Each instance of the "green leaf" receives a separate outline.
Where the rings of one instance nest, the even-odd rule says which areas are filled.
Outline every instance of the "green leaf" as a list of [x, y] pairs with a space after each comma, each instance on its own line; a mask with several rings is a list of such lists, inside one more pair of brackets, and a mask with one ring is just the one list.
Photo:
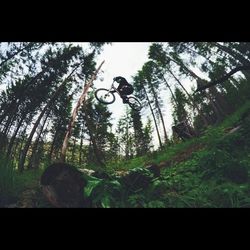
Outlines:
[[88, 184], [87, 185], [84, 189], [84, 195], [85, 197], [89, 197], [91, 194], [93, 190], [96, 186], [98, 186], [99, 183], [103, 181], [101, 180], [96, 178], [92, 178], [94, 179], [88, 180]]
[[104, 196], [101, 202], [102, 207], [105, 208], [110, 208], [111, 207], [110, 200], [107, 194], [106, 196]]

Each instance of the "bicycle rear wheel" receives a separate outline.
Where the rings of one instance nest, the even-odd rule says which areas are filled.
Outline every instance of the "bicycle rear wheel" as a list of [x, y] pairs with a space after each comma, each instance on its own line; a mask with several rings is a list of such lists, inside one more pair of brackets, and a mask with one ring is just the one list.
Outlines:
[[107, 89], [101, 88], [95, 91], [95, 96], [98, 101], [104, 104], [111, 104], [115, 101], [115, 97], [113, 93], [112, 93]]
[[141, 104], [136, 98], [131, 96], [132, 97], [128, 97], [128, 103], [131, 108], [136, 111], [140, 111], [142, 109], [142, 105]]

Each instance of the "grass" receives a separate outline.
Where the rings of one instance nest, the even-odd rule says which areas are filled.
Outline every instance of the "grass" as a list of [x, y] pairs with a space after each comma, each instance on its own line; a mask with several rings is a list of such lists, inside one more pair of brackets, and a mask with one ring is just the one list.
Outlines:
[[[217, 208], [226, 207], [250, 207], [250, 133], [249, 129], [250, 125], [250, 119], [246, 119], [243, 123], [241, 129], [232, 134], [227, 134], [227, 130], [236, 126], [241, 123], [242, 116], [250, 111], [250, 100], [236, 112], [228, 117], [220, 124], [216, 126], [208, 128], [201, 137], [193, 139], [173, 145], [167, 147], [161, 151], [151, 153], [142, 157], [138, 157], [127, 161], [121, 161], [108, 164], [107, 169], [110, 173], [119, 170], [129, 170], [142, 167], [151, 164], [159, 164], [163, 162], [168, 162], [168, 166], [161, 169], [161, 176], [152, 180], [151, 184], [147, 187], [137, 192], [131, 193], [126, 198], [121, 200], [112, 194], [118, 187], [108, 182], [101, 183], [96, 191], [96, 197], [101, 199], [102, 203], [109, 203], [105, 199], [111, 200], [115, 207], [213, 207]], [[11, 163], [3, 157], [0, 157], [0, 196], [2, 204], [17, 200], [21, 193], [30, 189], [38, 190], [38, 207], [50, 207], [43, 199], [39, 190], [39, 179], [44, 169], [28, 170], [21, 173], [15, 171]]]
[[[151, 186], [145, 191], [129, 196], [125, 206], [132, 207], [212, 207], [216, 208], [229, 207], [250, 207], [250, 183], [249, 179], [250, 173], [250, 132], [249, 134], [250, 121], [244, 121], [242, 129], [232, 134], [227, 134], [226, 129], [235, 127], [241, 123], [242, 116], [250, 110], [250, 102], [247, 102], [236, 112], [224, 120], [221, 124], [207, 129], [203, 136], [175, 145], [169, 147], [162, 151], [144, 157], [136, 158], [123, 165], [124, 168], [134, 168], [142, 166], [149, 162], [158, 164], [169, 160], [171, 167], [163, 168], [161, 172], [161, 177], [153, 181]], [[179, 161], [183, 154], [187, 156], [183, 161]], [[195, 145], [203, 145], [196, 151]], [[194, 147], [194, 151], [190, 150]]]
[[35, 169], [33, 170], [27, 170], [22, 173], [16, 172], [15, 173], [15, 184], [13, 188], [14, 192], [17, 194], [19, 194], [26, 190], [28, 188], [33, 187], [37, 187], [39, 183], [43, 170], [41, 169]]
[[40, 177], [43, 171], [42, 169], [32, 170], [28, 170], [21, 173], [17, 171], [11, 161], [9, 160], [1, 154], [0, 155], [0, 206], [3, 207], [3, 206], [16, 203], [19, 200], [20, 196], [24, 191], [29, 190], [38, 190], [39, 188], [39, 183]]
[[13, 166], [9, 160], [5, 157], [2, 155], [0, 155], [0, 198], [0, 205], [10, 201], [13, 200], [13, 193], [14, 179], [14, 170]]

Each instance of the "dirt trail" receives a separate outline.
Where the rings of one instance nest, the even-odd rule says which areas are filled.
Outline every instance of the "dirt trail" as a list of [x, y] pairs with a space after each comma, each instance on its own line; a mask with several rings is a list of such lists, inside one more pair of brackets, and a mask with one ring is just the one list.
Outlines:
[[191, 154], [204, 148], [205, 148], [205, 145], [201, 144], [195, 144], [178, 153], [170, 159], [165, 161], [163, 161], [157, 165], [161, 168], [165, 168], [170, 167], [177, 164], [187, 160], [193, 155]]

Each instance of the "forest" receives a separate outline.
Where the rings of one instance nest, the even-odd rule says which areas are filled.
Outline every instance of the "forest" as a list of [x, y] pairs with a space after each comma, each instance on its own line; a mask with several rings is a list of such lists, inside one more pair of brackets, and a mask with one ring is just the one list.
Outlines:
[[113, 42], [92, 42], [84, 43], [66, 42], [0, 42], [0, 207], [5, 208], [188, 208], [227, 208], [250, 207], [250, 42], [151, 42], [147, 52], [147, 59], [139, 70], [132, 75], [130, 83], [133, 87], [133, 100], [138, 100], [141, 106], [138, 110], [132, 105], [123, 104], [123, 110], [116, 124], [109, 104], [97, 99], [97, 92], [103, 81], [101, 77], [105, 60], [100, 65], [97, 59], [103, 51], [105, 46], [113, 46]]

